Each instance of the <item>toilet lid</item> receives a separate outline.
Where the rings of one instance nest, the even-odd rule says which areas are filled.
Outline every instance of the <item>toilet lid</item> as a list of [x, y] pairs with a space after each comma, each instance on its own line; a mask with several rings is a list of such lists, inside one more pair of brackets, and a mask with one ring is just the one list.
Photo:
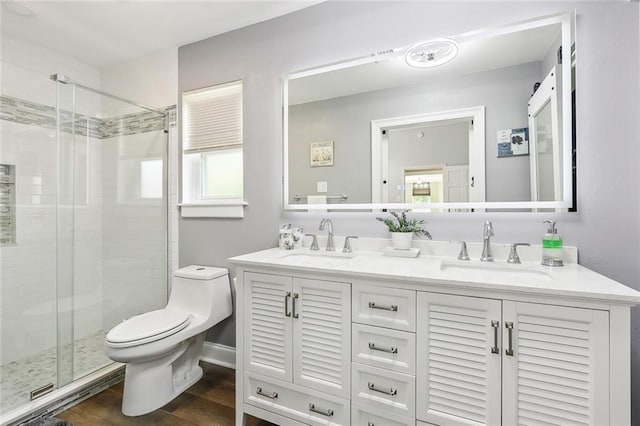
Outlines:
[[151, 342], [171, 335], [187, 327], [191, 320], [192, 316], [185, 312], [167, 309], [163, 309], [142, 314], [131, 318], [114, 327], [106, 336], [107, 342], [118, 344], [118, 346], [125, 344], [139, 344]]

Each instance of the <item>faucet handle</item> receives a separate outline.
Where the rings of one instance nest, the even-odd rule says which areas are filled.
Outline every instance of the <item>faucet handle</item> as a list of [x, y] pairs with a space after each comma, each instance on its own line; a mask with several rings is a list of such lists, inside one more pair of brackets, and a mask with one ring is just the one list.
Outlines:
[[352, 248], [350, 242], [351, 239], [358, 239], [358, 236], [356, 236], [350, 235], [352, 236], [347, 236], [345, 237], [344, 246], [342, 252], [345, 253], [350, 253], [352, 252]]
[[458, 240], [460, 241], [449, 241], [452, 243], [460, 243], [461, 245], [459, 254], [457, 258], [459, 260], [470, 260], [470, 258], [468, 254], [467, 245], [466, 241], [462, 240]]
[[319, 246], [316, 234], [306, 234], [306, 236], [308, 236], [312, 237], [312, 242], [310, 248], [311, 251], [317, 251], [319, 250]]
[[513, 243], [515, 244], [511, 244], [509, 256], [507, 260], [507, 263], [518, 264], [522, 263], [521, 262], [517, 252], [517, 246], [530, 246], [530, 243]]

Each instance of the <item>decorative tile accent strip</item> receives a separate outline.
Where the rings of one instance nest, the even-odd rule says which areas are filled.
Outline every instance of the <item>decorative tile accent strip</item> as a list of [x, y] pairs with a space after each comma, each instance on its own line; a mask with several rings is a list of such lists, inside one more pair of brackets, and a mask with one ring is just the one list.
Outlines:
[[28, 125], [33, 125], [46, 128], [55, 128], [55, 108], [42, 105], [6, 96], [0, 96], [0, 119]]
[[169, 127], [176, 127], [177, 125], [177, 105], [173, 105], [166, 108], [165, 107], [165, 111], [167, 114], [168, 121], [169, 123]]
[[[101, 139], [136, 134], [165, 129], [165, 116], [148, 111], [103, 120], [98, 118], [75, 113], [75, 121], [73, 120], [74, 116], [71, 111], [61, 111], [61, 131]], [[56, 108], [7, 96], [0, 96], [0, 119], [18, 123], [52, 129], [56, 129]], [[176, 123], [176, 105], [164, 109], [168, 113], [170, 126], [174, 127]]]
[[135, 114], [129, 114], [119, 117], [102, 120], [101, 127], [101, 138], [108, 138], [136, 134], [165, 129], [165, 116], [149, 111]]

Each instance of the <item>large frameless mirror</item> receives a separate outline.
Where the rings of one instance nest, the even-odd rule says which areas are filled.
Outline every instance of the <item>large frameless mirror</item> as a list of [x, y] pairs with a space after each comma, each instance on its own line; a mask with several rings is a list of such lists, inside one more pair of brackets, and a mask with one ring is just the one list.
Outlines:
[[429, 212], [476, 211], [566, 211], [573, 208], [575, 139], [572, 125], [575, 63], [574, 13], [543, 17], [495, 28], [419, 42], [363, 57], [293, 73], [283, 79], [284, 111], [284, 208], [288, 210], [341, 210], [404, 209]]

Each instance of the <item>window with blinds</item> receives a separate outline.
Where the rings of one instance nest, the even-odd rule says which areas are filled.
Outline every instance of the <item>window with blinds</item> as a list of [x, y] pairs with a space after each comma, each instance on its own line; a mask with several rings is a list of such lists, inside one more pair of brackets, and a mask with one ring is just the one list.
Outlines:
[[235, 82], [227, 84], [183, 93], [182, 101], [183, 117], [183, 149], [185, 153], [208, 151], [225, 147], [240, 146], [242, 142], [242, 82]]
[[[241, 81], [185, 92], [182, 97], [183, 192], [182, 196], [183, 206], [187, 205], [243, 205], [243, 162], [242, 109], [243, 86]], [[218, 216], [206, 214], [202, 216]]]

